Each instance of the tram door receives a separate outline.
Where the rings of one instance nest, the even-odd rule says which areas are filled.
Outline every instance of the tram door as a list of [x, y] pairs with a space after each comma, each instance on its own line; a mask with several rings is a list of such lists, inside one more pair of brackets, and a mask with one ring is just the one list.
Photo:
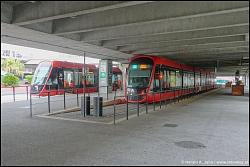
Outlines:
[[64, 73], [62, 68], [58, 68], [58, 89], [63, 89], [64, 87]]

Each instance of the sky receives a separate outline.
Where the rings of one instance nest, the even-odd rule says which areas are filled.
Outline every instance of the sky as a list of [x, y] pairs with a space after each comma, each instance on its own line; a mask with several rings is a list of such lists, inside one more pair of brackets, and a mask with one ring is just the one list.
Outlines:
[[[73, 55], [62, 53], [51, 51], [44, 50], [26, 47], [15, 45], [8, 44], [4, 43], [1, 43], [1, 57], [3, 57], [3, 54], [4, 50], [10, 50], [11, 53], [10, 54], [12, 57], [14, 51], [17, 56], [17, 54], [22, 55], [24, 60], [34, 59], [38, 59], [40, 60], [42, 59], [47, 60], [51, 60], [55, 59], [64, 61], [77, 62], [83, 62], [83, 57], [77, 56], [78, 55]], [[99, 59], [92, 58], [86, 57], [86, 63], [90, 64], [93, 63], [99, 63]]]

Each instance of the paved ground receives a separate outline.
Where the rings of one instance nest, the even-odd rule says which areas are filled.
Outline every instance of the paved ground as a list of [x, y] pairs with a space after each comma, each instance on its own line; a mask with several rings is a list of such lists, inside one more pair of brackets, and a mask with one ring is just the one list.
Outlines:
[[16, 108], [25, 105], [25, 101], [21, 102], [2, 104], [1, 109], [1, 165], [184, 165], [200, 163], [223, 163], [241, 165], [241, 163], [249, 163], [249, 96], [238, 97], [229, 95], [228, 90], [222, 90], [188, 104], [184, 103], [168, 109], [165, 111], [152, 113], [121, 122], [116, 125], [104, 125], [39, 118], [31, 118], [29, 117], [27, 108]]

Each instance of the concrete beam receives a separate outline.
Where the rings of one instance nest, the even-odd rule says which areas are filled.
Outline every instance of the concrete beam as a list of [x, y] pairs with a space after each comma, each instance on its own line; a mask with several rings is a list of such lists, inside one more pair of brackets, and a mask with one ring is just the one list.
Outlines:
[[54, 23], [52, 19], [51, 21], [42, 22], [28, 25], [24, 25], [23, 27], [34, 30], [42, 32], [51, 34], [53, 31], [53, 27]]
[[134, 36], [129, 38], [125, 38], [110, 40], [103, 41], [103, 46], [105, 47], [112, 46], [116, 46], [135, 45], [145, 43], [151, 43], [159, 41], [168, 41], [181, 40], [197, 38], [202, 38], [218, 36], [226, 36], [233, 35], [244, 34], [249, 32], [249, 27], [250, 26], [247, 25], [243, 26], [239, 26], [227, 27], [219, 28], [204, 30], [193, 31], [176, 33], [164, 34], [166, 33], [156, 34], [150, 34], [147, 36], [142, 36], [144, 37], [138, 36]]
[[[63, 35], [59, 35], [62, 37], [74, 40], [79, 41], [81, 40], [81, 38], [79, 34], [67, 34]], [[92, 44], [96, 45], [96, 43], [90, 43], [88, 44]]]
[[210, 37], [204, 38], [198, 38], [182, 40], [170, 41], [159, 41], [154, 43], [146, 44], [140, 44], [129, 46], [124, 46], [119, 48], [120, 51], [134, 51], [134, 53], [140, 54], [151, 53], [155, 51], [159, 51], [163, 49], [163, 50], [167, 50], [167, 48], [170, 48], [169, 50], [174, 47], [178, 48], [179, 47], [180, 48], [184, 46], [196, 45], [203, 44], [212, 44], [216, 43], [216, 44], [220, 43], [235, 42], [245, 42], [245, 36], [243, 35], [237, 35], [235, 36]]
[[[171, 52], [153, 53], [149, 55], [165, 56], [163, 55], [165, 55], [169, 57], [180, 58], [184, 58], [182, 59], [189, 58], [195, 58], [199, 59], [206, 55], [211, 55], [209, 56], [220, 54], [232, 54], [249, 53], [249, 47], [247, 46], [244, 46], [240, 47], [231, 47], [225, 48], [207, 49], [195, 51], [185, 52]], [[211, 59], [213, 58], [212, 56]]]
[[13, 24], [21, 25], [25, 25], [37, 23], [42, 22], [70, 17], [75, 17], [80, 15], [84, 15], [93, 13], [106, 11], [108, 10], [112, 10], [120, 8], [129, 7], [142, 4], [148, 3], [151, 1], [48, 1], [38, 1], [40, 2], [24, 4], [15, 8], [14, 13]]
[[[237, 47], [247, 47], [249, 46], [249, 42], [245, 42], [245, 41], [243, 42], [234, 42], [216, 43], [212, 43], [192, 45], [176, 46], [162, 48], [156, 49], [155, 47], [155, 51], [150, 53], [172, 52], [178, 52], [182, 53], [183, 51], [185, 52], [196, 51], [219, 48]], [[141, 54], [141, 53], [139, 53], [137, 54]], [[150, 54], [149, 52], [148, 54]], [[135, 53], [136, 55], [136, 52]]]
[[[249, 10], [244, 8], [244, 11], [235, 12], [231, 13], [215, 15], [204, 16], [191, 18], [179, 19], [181, 18], [170, 19], [163, 21], [155, 23], [145, 24], [139, 24], [131, 26], [109, 27], [107, 27], [101, 31], [93, 31], [97, 29], [89, 29], [86, 31], [90, 30], [94, 32], [87, 32], [82, 34], [83, 41], [100, 40], [114, 39], [130, 37], [137, 36], [143, 36], [151, 34], [168, 33], [187, 32], [192, 31], [205, 30], [217, 28], [237, 26], [249, 25]], [[77, 32], [79, 31], [74, 31]]]
[[[169, 21], [178, 19], [179, 20], [181, 19], [196, 18], [208, 16], [213, 16], [221, 14], [227, 14], [235, 12], [240, 12], [249, 10], [249, 4], [244, 2], [244, 3], [235, 2], [231, 3], [208, 1], [210, 2], [186, 2], [181, 2], [183, 3], [175, 2], [158, 2], [136, 6], [106, 11], [101, 14], [97, 13], [94, 13], [88, 16], [84, 15], [78, 17], [74, 19], [69, 18], [58, 20], [56, 20], [55, 32], [53, 33], [58, 34], [74, 33], [103, 30], [114, 28], [118, 28], [126, 26], [131, 26], [151, 24], [155, 24], [161, 22]], [[183, 10], [183, 5], [185, 6], [185, 10]], [[95, 21], [93, 25], [93, 20]], [[146, 11], [148, 12], [141, 12]]]
[[[193, 66], [200, 67], [200, 66], [208, 68], [216, 67], [216, 63], [215, 61], [211, 62], [201, 61], [199, 63], [195, 62], [195, 63], [186, 62], [185, 64], [187, 64], [191, 66]], [[241, 67], [240, 66], [236, 64], [240, 61], [238, 60], [237, 62], [235, 61], [234, 60], [232, 64], [225, 64], [218, 68], [218, 69], [221, 68], [225, 68], [230, 67], [228, 68], [232, 67], [231, 68]]]
[[[221, 62], [219, 64], [219, 68], [223, 66], [227, 66], [238, 65], [240, 61], [240, 56], [236, 57], [237, 56], [225, 56], [221, 57], [223, 56], [214, 55], [210, 55], [210, 57], [208, 56], [201, 58], [195, 58], [189, 59], [191, 58], [186, 58], [184, 61], [184, 59], [168, 57], [174, 60], [178, 60], [184, 63], [192, 64], [195, 65], [212, 64], [215, 66], [217, 66], [217, 61]], [[213, 56], [213, 59], [210, 58]]]
[[[197, 67], [209, 68], [213, 68], [216, 67], [216, 63], [215, 61], [211, 62], [204, 60], [205, 61], [200, 61], [198, 65], [198, 63], [190, 62], [183, 62], [182, 60], [182, 63], [192, 66]], [[217, 68], [217, 71], [221, 71], [225, 69], [227, 70], [228, 69], [233, 69], [238, 68], [242, 69], [246, 69], [249, 67], [245, 66], [243, 67], [238, 65], [239, 59], [238, 62], [232, 61], [235, 62], [231, 64], [227, 64], [220, 66], [221, 67]]]
[[13, 11], [13, 7], [9, 4], [1, 1], [1, 22], [8, 23], [10, 23], [12, 19], [13, 15], [12, 16]]
[[215, 56], [220, 57], [220, 60], [206, 60], [206, 59], [207, 58], [202, 59], [192, 59], [194, 60], [188, 59], [184, 60], [184, 62], [188, 62], [194, 64], [199, 64], [204, 63], [204, 60], [205, 59], [206, 61], [205, 63], [216, 63], [216, 67], [218, 62], [219, 62], [219, 66], [217, 67], [220, 67], [220, 65], [225, 66], [231, 66], [239, 63], [240, 61], [240, 57], [244, 54], [216, 54], [214, 55], [209, 55], [210, 57]]
[[132, 55], [116, 51], [101, 47], [73, 40], [68, 39], [61, 37], [45, 33], [36, 31], [29, 29], [25, 28], [12, 24], [1, 23], [1, 42], [6, 43], [23, 46], [26, 46], [41, 49], [54, 51], [69, 54], [82, 56], [84, 51], [85, 52], [91, 55], [90, 57], [97, 58], [108, 58], [113, 60], [122, 59], [127, 59], [131, 57]]

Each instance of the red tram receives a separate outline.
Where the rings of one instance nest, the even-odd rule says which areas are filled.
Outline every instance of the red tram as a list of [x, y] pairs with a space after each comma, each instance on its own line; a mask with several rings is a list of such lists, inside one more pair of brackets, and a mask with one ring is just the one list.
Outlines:
[[[98, 90], [99, 82], [98, 84], [99, 73], [98, 69], [95, 65], [91, 64], [86, 64], [86, 84], [84, 89], [84, 82], [83, 77], [84, 65], [79, 63], [74, 63], [62, 61], [42, 61], [38, 66], [34, 74], [31, 86], [31, 92], [40, 96], [48, 96], [48, 90], [50, 90], [50, 95], [54, 95], [63, 94], [66, 89], [72, 93], [83, 93], [84, 91], [88, 93], [97, 92]], [[120, 83], [117, 77], [122, 75], [120, 69], [114, 66], [112, 70], [113, 72], [112, 83]], [[116, 84], [116, 89], [121, 87], [121, 85]]]
[[192, 93], [196, 93], [214, 88], [214, 76], [208, 71], [178, 63], [174, 61], [168, 59], [155, 56], [138, 55], [130, 59], [128, 69], [126, 76], [125, 95], [128, 95], [128, 102], [145, 102], [147, 99], [150, 104], [154, 101], [157, 102], [161, 99], [170, 99], [180, 95], [184, 95]]

